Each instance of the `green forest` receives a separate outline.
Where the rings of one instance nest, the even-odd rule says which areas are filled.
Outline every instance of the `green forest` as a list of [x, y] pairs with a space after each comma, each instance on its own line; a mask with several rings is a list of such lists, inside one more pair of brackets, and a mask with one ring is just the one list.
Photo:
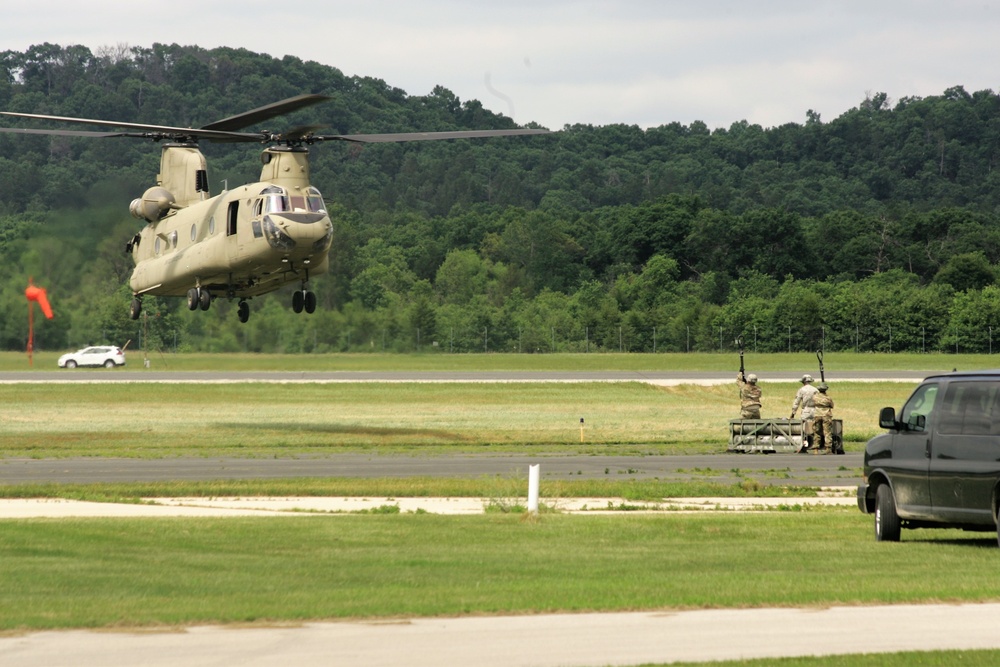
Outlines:
[[[157, 177], [160, 147], [145, 140], [0, 134], [0, 349], [25, 349], [28, 332], [25, 289], [30, 279], [47, 290], [56, 318], [35, 318], [35, 349], [60, 350], [107, 342], [171, 351], [326, 352], [400, 351], [475, 352], [674, 352], [731, 349], [737, 335], [759, 352], [814, 350], [992, 352], [995, 327], [1000, 348], [1000, 169], [1000, 94], [954, 86], [933, 97], [892, 99], [885, 93], [871, 94], [833, 120], [803, 109], [803, 122], [767, 128], [736, 120], [726, 129], [668, 121], [657, 127], [568, 125], [543, 136], [371, 145], [360, 148], [335, 142], [311, 148], [312, 182], [324, 195], [336, 231], [330, 273], [310, 281], [320, 305], [313, 315], [295, 315], [286, 291], [252, 300], [253, 318], [243, 325], [224, 298], [210, 312], [189, 312], [181, 299], [147, 298], [140, 321], [128, 319], [130, 260], [123, 247], [140, 227], [127, 208]], [[195, 127], [302, 93], [323, 93], [334, 99], [269, 122], [283, 126], [322, 125], [326, 134], [516, 128], [512, 120], [438, 86], [428, 96], [414, 96], [377, 78], [344, 76], [335, 66], [235, 49], [169, 45], [90, 48], [46, 44], [0, 53], [0, 110]], [[211, 192], [259, 179], [259, 146], [206, 143]], [[55, 125], [0, 115], [0, 126], [41, 128]]]

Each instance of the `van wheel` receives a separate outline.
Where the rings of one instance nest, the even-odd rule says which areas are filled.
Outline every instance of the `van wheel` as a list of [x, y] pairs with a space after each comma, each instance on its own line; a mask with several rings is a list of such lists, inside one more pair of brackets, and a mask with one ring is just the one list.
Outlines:
[[877, 541], [899, 542], [901, 530], [900, 520], [896, 510], [892, 491], [888, 484], [882, 484], [877, 488], [876, 495], [875, 520], [875, 535]]

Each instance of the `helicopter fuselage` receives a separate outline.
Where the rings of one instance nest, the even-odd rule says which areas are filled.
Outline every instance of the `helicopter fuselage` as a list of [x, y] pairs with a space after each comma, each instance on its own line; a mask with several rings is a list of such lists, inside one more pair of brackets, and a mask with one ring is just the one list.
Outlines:
[[289, 282], [303, 282], [328, 270], [328, 254], [332, 241], [332, 225], [319, 191], [309, 185], [304, 192], [295, 192], [269, 182], [259, 182], [234, 189], [168, 214], [163, 219], [147, 224], [130, 247], [136, 265], [129, 282], [135, 295], [183, 296], [193, 287], [209, 291], [218, 296], [245, 298], [270, 292]]
[[125, 246], [136, 264], [129, 282], [135, 297], [132, 313], [137, 316], [142, 296], [188, 296], [188, 307], [207, 309], [215, 297], [240, 298], [242, 320], [250, 313], [243, 302], [248, 298], [271, 292], [285, 284], [298, 281], [302, 287], [300, 295], [293, 295], [293, 307], [313, 312], [315, 297], [305, 289], [309, 278], [327, 272], [333, 228], [321, 193], [309, 183], [308, 151], [304, 148], [272, 147], [263, 151], [261, 180], [209, 197], [204, 155], [193, 145], [169, 144], [163, 147], [158, 183], [130, 205], [131, 214], [149, 223]]

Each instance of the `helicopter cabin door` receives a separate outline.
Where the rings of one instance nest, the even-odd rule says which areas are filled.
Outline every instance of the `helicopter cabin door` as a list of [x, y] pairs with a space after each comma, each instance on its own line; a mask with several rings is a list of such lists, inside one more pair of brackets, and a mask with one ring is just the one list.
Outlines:
[[243, 254], [243, 247], [248, 239], [245, 238], [247, 232], [245, 224], [240, 224], [240, 204], [239, 200], [235, 200], [228, 203], [226, 215], [226, 242], [228, 259], [231, 262], [237, 261]]

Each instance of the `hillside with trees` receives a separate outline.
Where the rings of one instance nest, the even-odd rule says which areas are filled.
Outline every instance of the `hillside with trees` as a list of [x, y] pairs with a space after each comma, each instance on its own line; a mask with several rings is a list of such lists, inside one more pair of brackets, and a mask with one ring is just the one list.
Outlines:
[[[729, 349], [739, 333], [760, 352], [814, 349], [992, 351], [994, 327], [1000, 334], [1000, 173], [1000, 95], [954, 86], [936, 97], [892, 99], [878, 92], [828, 122], [806, 109], [803, 122], [767, 128], [737, 120], [726, 130], [668, 122], [658, 127], [568, 125], [545, 137], [311, 148], [312, 180], [324, 195], [337, 230], [329, 274], [310, 281], [320, 306], [313, 316], [295, 316], [286, 292], [254, 299], [254, 318], [242, 326], [224, 299], [208, 313], [189, 312], [179, 299], [147, 299], [142, 322], [128, 320], [130, 258], [121, 250], [140, 224], [128, 214], [128, 203], [152, 184], [158, 169], [159, 147], [146, 141], [0, 134], [0, 349], [24, 349], [27, 334], [24, 291], [29, 277], [47, 288], [57, 317], [36, 327], [36, 348], [59, 349], [131, 339], [151, 349], [290, 352], [433, 350], [444, 352], [672, 351]], [[301, 93], [324, 93], [334, 99], [272, 122], [285, 126], [324, 125], [329, 133], [427, 131], [516, 127], [512, 121], [442, 87], [417, 97], [376, 78], [346, 76], [333, 66], [233, 49], [170, 45], [102, 48], [45, 44], [0, 54], [0, 110], [195, 127]], [[212, 192], [259, 177], [259, 146], [204, 144]], [[0, 126], [27, 126], [26, 120], [0, 116]]]

